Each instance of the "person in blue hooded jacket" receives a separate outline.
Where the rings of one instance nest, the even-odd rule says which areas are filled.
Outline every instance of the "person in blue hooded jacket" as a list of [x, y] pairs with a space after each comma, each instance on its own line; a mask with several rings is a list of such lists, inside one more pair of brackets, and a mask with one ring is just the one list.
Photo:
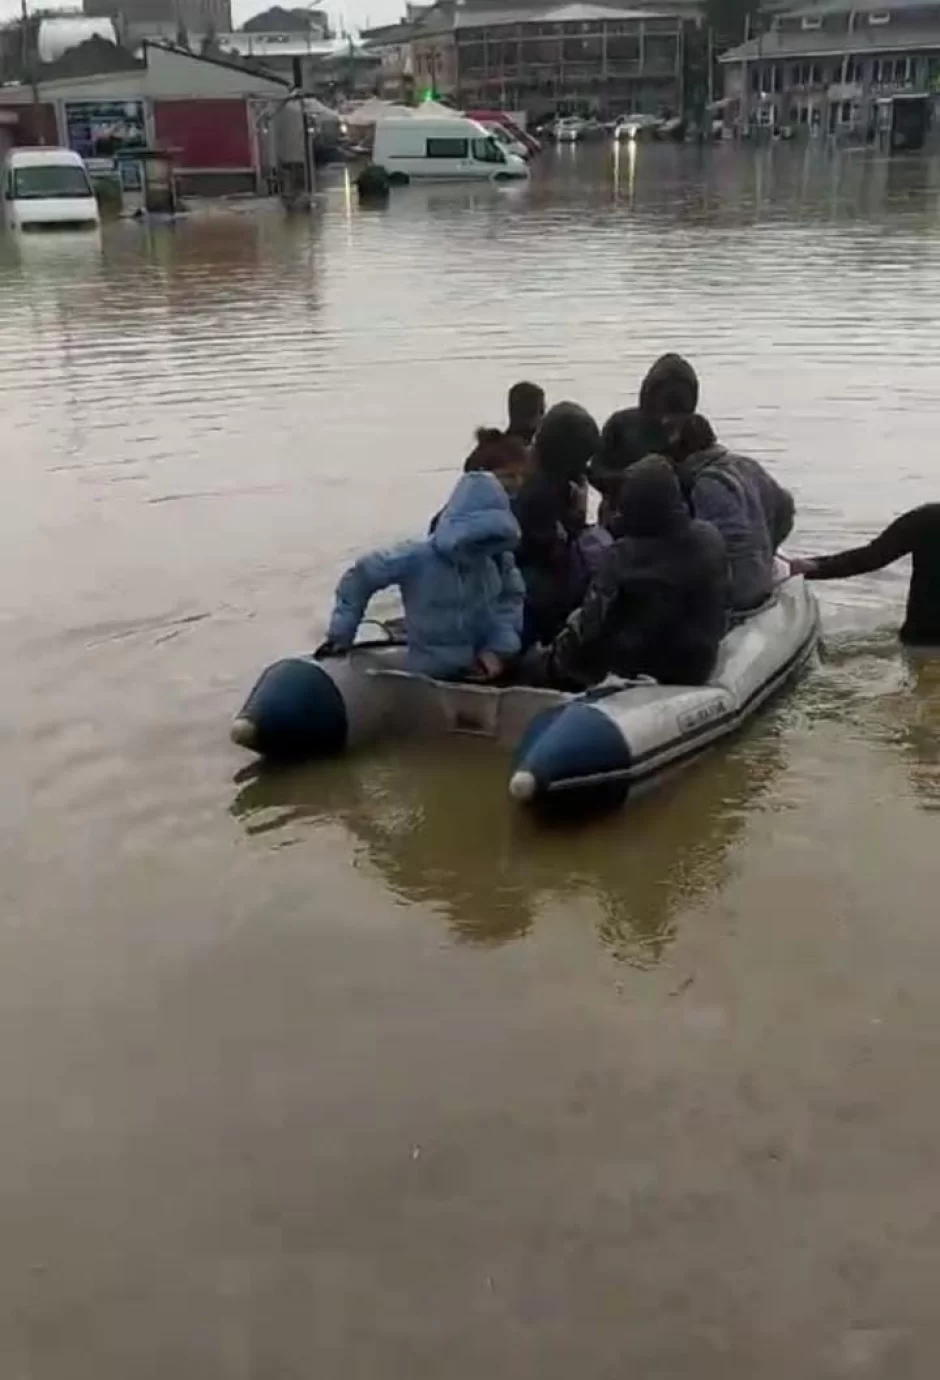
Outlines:
[[454, 679], [463, 677], [496, 678], [520, 651], [525, 591], [513, 554], [519, 540], [519, 527], [501, 483], [489, 472], [475, 471], [462, 476], [427, 538], [407, 541], [388, 549], [373, 551], [361, 557], [340, 579], [326, 639], [317, 656], [340, 655], [351, 647], [372, 595], [389, 586], [399, 585], [404, 606], [408, 669], [437, 678]]

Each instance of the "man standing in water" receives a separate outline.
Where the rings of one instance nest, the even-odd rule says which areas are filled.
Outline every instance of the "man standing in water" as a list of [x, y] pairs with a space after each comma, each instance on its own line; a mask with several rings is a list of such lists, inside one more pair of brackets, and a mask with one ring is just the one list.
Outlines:
[[910, 645], [940, 647], [940, 503], [929, 503], [902, 514], [868, 544], [832, 555], [791, 560], [791, 570], [810, 579], [839, 579], [876, 571], [907, 555], [912, 555], [913, 563], [905, 620], [900, 631], [901, 640]]

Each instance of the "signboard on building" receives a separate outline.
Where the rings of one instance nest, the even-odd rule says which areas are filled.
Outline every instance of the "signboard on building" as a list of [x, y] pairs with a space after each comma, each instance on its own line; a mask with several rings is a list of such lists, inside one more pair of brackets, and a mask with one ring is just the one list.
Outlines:
[[147, 137], [143, 101], [102, 100], [98, 101], [66, 102], [65, 107], [65, 121], [68, 146], [88, 161], [113, 160], [122, 150], [147, 145]]

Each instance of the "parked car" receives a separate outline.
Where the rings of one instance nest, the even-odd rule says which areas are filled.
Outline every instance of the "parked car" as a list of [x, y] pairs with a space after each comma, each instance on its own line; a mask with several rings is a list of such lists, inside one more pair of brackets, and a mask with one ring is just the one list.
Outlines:
[[579, 117], [564, 117], [556, 120], [553, 130], [553, 133], [556, 143], [574, 143], [579, 141], [584, 137], [585, 127], [585, 121]]
[[100, 211], [91, 180], [82, 158], [70, 149], [55, 147], [13, 148], [4, 159], [2, 179], [3, 214], [6, 224], [16, 232], [25, 232], [51, 229], [64, 230], [97, 230], [100, 226]]
[[660, 117], [649, 114], [638, 113], [623, 117], [617, 124], [614, 131], [614, 137], [619, 140], [625, 139], [633, 141], [654, 136], [662, 123]]

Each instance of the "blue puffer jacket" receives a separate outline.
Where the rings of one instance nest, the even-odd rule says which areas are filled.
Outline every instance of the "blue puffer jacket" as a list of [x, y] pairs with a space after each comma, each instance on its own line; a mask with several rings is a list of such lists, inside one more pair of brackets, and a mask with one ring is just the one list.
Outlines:
[[409, 668], [428, 676], [457, 677], [470, 669], [481, 652], [489, 651], [506, 660], [519, 653], [525, 590], [512, 553], [519, 539], [519, 529], [502, 486], [489, 472], [474, 472], [462, 476], [428, 539], [404, 542], [387, 550], [374, 551], [360, 558], [341, 578], [328, 631], [329, 640], [341, 646], [351, 646], [372, 594], [391, 585], [400, 586], [404, 606]]

